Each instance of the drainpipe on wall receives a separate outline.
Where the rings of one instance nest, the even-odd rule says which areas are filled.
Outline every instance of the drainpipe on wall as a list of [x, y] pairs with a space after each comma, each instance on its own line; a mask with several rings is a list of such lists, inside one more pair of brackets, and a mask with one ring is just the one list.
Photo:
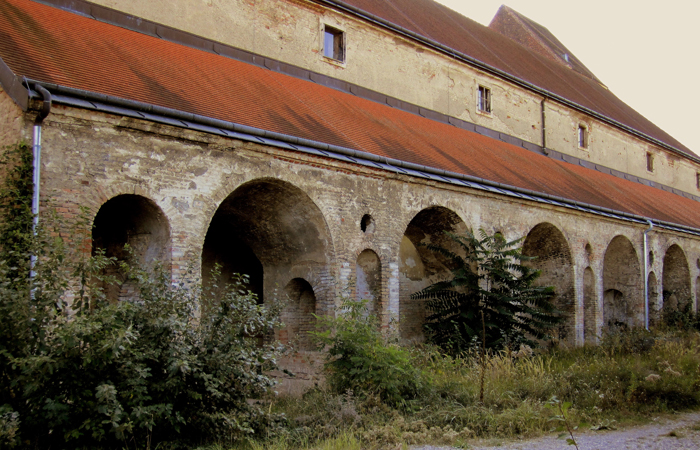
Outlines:
[[541, 104], [541, 109], [542, 131], [542, 148], [545, 155], [549, 155], [549, 151], [547, 150], [546, 131], [546, 97], [543, 97]]
[[648, 284], [649, 274], [649, 265], [648, 242], [648, 238], [647, 234], [655, 227], [651, 221], [652, 220], [647, 219], [647, 223], [649, 224], [649, 228], [645, 230], [643, 236], [644, 268], [644, 286], [645, 308], [645, 328], [648, 332], [649, 328], [649, 288]]
[[[33, 192], [32, 205], [33, 223], [32, 230], [35, 235], [39, 219], [40, 177], [41, 157], [41, 143], [42, 123], [51, 111], [52, 101], [51, 93], [42, 86], [35, 84], [34, 89], [42, 96], [43, 102], [42, 107], [36, 118], [33, 130]], [[30, 277], [34, 277], [34, 268], [36, 260], [36, 255], [31, 255], [30, 266]]]

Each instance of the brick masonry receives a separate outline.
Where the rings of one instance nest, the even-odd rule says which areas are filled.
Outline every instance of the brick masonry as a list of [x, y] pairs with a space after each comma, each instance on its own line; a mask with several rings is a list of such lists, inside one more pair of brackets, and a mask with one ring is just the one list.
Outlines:
[[[424, 311], [407, 297], [412, 291], [445, 274], [440, 262], [420, 253], [415, 243], [440, 240], [442, 230], [484, 229], [490, 233], [500, 231], [508, 240], [530, 235], [524, 243], [530, 253], [540, 256], [547, 281], [555, 286], [570, 315], [565, 341], [573, 345], [594, 340], [606, 323], [606, 298], [624, 298], [628, 323], [639, 326], [643, 302], [642, 246], [644, 226], [542, 204], [538, 204], [281, 149], [137, 120], [56, 105], [44, 123], [42, 182], [43, 200], [51, 200], [68, 222], [76, 222], [82, 205], [90, 208], [91, 220], [119, 203], [111, 200], [124, 196], [157, 211], [144, 220], [128, 206], [115, 211], [125, 217], [127, 242], [134, 236], [164, 234], [166, 238], [154, 240], [155, 254], [171, 266], [173, 279], [182, 279], [188, 267], [198, 273], [215, 259], [239, 268], [261, 266], [257, 281], [251, 279], [266, 301], [287, 291], [305, 311], [314, 308], [318, 314], [333, 314], [341, 298], [355, 298], [359, 271], [372, 292], [374, 307], [384, 327], [397, 327], [405, 341], [420, 341]], [[648, 234], [653, 261], [650, 267], [656, 281], [654, 305], [662, 305], [663, 282], [690, 297], [696, 310], [700, 271], [700, 240], [693, 236], [657, 229]], [[308, 318], [296, 311], [286, 312], [292, 324], [300, 330], [310, 327]], [[279, 336], [289, 341], [295, 337], [288, 330]], [[31, 127], [24, 125], [23, 136], [31, 136]], [[24, 124], [33, 123], [28, 113]]]

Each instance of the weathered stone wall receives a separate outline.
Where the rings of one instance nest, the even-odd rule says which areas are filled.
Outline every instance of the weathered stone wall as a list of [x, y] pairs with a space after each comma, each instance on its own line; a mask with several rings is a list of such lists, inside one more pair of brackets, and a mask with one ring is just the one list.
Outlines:
[[[262, 267], [257, 284], [265, 301], [286, 294], [299, 309], [286, 312], [290, 328], [283, 338], [294, 339], [292, 335], [311, 326], [308, 313], [331, 314], [341, 298], [354, 298], [358, 266], [379, 276], [379, 283], [371, 283], [383, 327], [397, 323], [405, 340], [421, 340], [422, 306], [411, 304], [409, 294], [445, 274], [444, 263], [434, 256], [421, 254], [420, 242], [439, 242], [443, 230], [483, 229], [489, 233], [500, 231], [507, 240], [526, 236], [536, 228], [550, 231], [539, 235], [533, 248], [553, 248], [556, 261], [569, 260], [565, 284], [572, 342], [581, 343], [593, 328], [598, 335], [605, 322], [604, 291], [618, 289], [639, 304], [643, 286], [641, 251], [645, 226], [397, 174], [261, 145], [142, 121], [55, 105], [44, 125], [42, 188], [44, 199], [51, 198], [70, 222], [78, 216], [80, 205], [92, 208], [93, 219], [110, 200], [126, 195], [143, 197], [169, 231], [169, 242], [163, 244], [174, 279], [180, 279], [190, 264], [197, 274], [210, 263], [208, 249], [224, 258], [235, 253], [235, 262], [245, 271], [256, 259]], [[690, 262], [700, 258], [700, 239], [656, 229], [649, 236], [651, 250], [657, 255], [650, 270], [662, 275], [663, 256], [672, 244], [678, 244]], [[607, 256], [620, 238], [628, 242], [632, 252], [615, 252], [612, 263]], [[374, 271], [361, 255], [375, 253], [380, 270]], [[544, 264], [545, 275], [556, 282], [560, 268]], [[700, 274], [697, 263], [689, 264], [690, 279], [696, 280]], [[123, 215], [133, 214], [133, 209], [123, 208]], [[635, 309], [633, 320], [638, 324], [639, 316]]]
[[25, 116], [22, 110], [0, 86], [0, 149], [19, 142], [22, 137], [22, 132], [24, 125]]
[[[396, 98], [541, 145], [542, 141], [542, 97], [403, 38], [350, 16], [304, 0], [174, 0], [169, 2], [132, 0], [94, 0], [94, 2], [144, 18], [368, 88]], [[560, 152], [695, 194], [699, 193], [696, 178], [700, 165], [555, 102], [546, 101], [546, 147]], [[340, 63], [323, 57], [322, 31], [324, 23], [345, 32], [347, 45], [345, 63]], [[477, 111], [477, 92], [479, 84], [491, 88], [493, 113], [484, 114]], [[590, 135], [588, 149], [578, 148], [577, 133], [579, 123], [586, 125]], [[655, 155], [654, 172], [646, 171], [646, 152]]]

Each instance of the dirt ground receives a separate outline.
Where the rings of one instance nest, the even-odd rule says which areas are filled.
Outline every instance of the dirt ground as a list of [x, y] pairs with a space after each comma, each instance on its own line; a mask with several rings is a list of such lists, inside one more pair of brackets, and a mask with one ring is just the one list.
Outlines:
[[[580, 450], [695, 450], [700, 449], [700, 412], [695, 412], [654, 419], [652, 423], [646, 425], [614, 430], [595, 431], [589, 430], [578, 430], [573, 432]], [[476, 441], [469, 444], [468, 449], [473, 450], [556, 450], [574, 449], [576, 447], [567, 445], [566, 439], [553, 435], [530, 440], [508, 441]], [[448, 447], [414, 446], [410, 450], [453, 450]]]

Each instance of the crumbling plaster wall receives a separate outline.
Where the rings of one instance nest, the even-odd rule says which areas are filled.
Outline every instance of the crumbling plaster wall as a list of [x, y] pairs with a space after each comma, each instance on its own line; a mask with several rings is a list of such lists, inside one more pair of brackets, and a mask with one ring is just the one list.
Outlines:
[[[93, 0], [100, 4], [179, 29], [368, 88], [396, 98], [541, 145], [542, 141], [542, 125], [541, 96], [449, 58], [406, 39], [347, 15], [305, 0], [173, 0], [169, 2], [132, 0]], [[698, 195], [696, 175], [700, 170], [700, 165], [555, 102], [547, 101], [546, 138], [548, 148]], [[322, 56], [322, 24], [326, 24], [346, 32], [346, 62], [339, 63]], [[477, 111], [477, 89], [480, 84], [492, 89], [492, 114], [484, 114]], [[585, 124], [591, 133], [588, 150], [578, 148], [577, 133], [578, 124]], [[646, 171], [646, 151], [655, 154], [655, 171]]]
[[[89, 206], [95, 214], [106, 201], [120, 194], [136, 194], [150, 199], [163, 211], [171, 230], [171, 264], [174, 279], [181, 278], [189, 265], [199, 271], [205, 236], [212, 218], [224, 200], [241, 186], [251, 181], [272, 180], [301, 190], [318, 209], [328, 229], [328, 265], [322, 271], [307, 269], [304, 261], [293, 261], [290, 267], [274, 267], [273, 282], [266, 279], [265, 290], [283, 289], [292, 279], [301, 278], [310, 284], [316, 297], [317, 312], [331, 313], [341, 297], [351, 298], [357, 260], [362, 251], [369, 249], [376, 253], [381, 263], [380, 311], [382, 325], [391, 326], [400, 316], [400, 248], [408, 226], [419, 213], [429, 208], [440, 207], [451, 211], [468, 227], [494, 232], [499, 230], [508, 240], [525, 236], [538, 224], [549, 223], [562, 233], [571, 252], [575, 290], [574, 327], [577, 343], [583, 343], [584, 269], [590, 266], [594, 276], [598, 311], [602, 309], [603, 287], [603, 257], [611, 239], [620, 234], [628, 236], [637, 253], [641, 254], [643, 226], [504, 197], [260, 145], [152, 123], [55, 105], [51, 114], [44, 123], [42, 190], [45, 199], [50, 197], [69, 222], [78, 217], [80, 206]], [[658, 230], [650, 235], [651, 247], [662, 256], [670, 238], [682, 248], [690, 261], [696, 261], [700, 255], [700, 240]], [[374, 222], [371, 232], [362, 231], [361, 218], [370, 214]], [[700, 270], [694, 262], [690, 266], [691, 280], [698, 279]], [[657, 256], [652, 269], [658, 274], [663, 272]], [[603, 325], [598, 314], [597, 330]], [[408, 316], [401, 320], [419, 320]]]

